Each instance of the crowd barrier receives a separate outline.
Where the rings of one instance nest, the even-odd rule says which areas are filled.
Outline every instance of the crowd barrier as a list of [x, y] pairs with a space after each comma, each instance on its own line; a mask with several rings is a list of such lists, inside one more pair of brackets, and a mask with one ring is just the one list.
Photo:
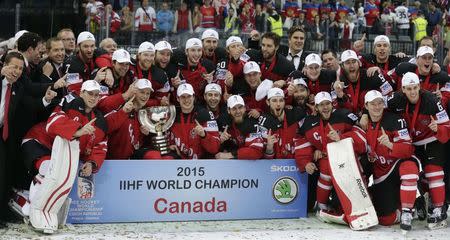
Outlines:
[[153, 161], [137, 160], [106, 160], [100, 171], [91, 178], [78, 177], [70, 194], [72, 200], [67, 222], [76, 224], [91, 223], [167, 221], [215, 220], [264, 219], [291, 218], [301, 218], [307, 216], [307, 195], [308, 177], [306, 173], [299, 173], [294, 159], [280, 160], [157, 160]]

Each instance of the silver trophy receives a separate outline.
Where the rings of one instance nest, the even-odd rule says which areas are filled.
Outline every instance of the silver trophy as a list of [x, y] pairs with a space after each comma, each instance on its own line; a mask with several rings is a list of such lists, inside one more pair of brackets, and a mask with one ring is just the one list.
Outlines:
[[152, 137], [152, 144], [155, 149], [160, 151], [161, 155], [164, 155], [170, 153], [169, 145], [169, 141], [168, 136], [166, 132], [173, 124], [175, 120], [176, 113], [176, 109], [174, 105], [169, 106], [157, 106], [139, 110], [139, 120], [140, 124], [149, 128], [151, 133], [155, 134], [157, 135]]

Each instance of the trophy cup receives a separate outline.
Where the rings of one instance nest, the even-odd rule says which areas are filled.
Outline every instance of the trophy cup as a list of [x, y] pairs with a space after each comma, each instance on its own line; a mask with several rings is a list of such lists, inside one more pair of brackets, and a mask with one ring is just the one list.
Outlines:
[[175, 120], [176, 113], [176, 109], [174, 105], [169, 106], [159, 106], [151, 107], [139, 110], [139, 120], [140, 124], [149, 128], [151, 133], [155, 134], [157, 135], [152, 137], [152, 144], [155, 149], [160, 151], [161, 155], [168, 154], [170, 152], [168, 140], [169, 140], [166, 132], [173, 124]]

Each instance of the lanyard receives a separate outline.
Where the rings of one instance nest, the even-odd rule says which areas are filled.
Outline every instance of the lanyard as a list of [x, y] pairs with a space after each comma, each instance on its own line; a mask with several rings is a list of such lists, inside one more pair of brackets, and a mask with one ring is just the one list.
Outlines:
[[385, 64], [383, 68], [384, 68], [384, 71], [385, 73], [389, 71], [390, 70], [389, 67], [389, 59]]
[[[426, 90], [430, 91], [429, 86], [430, 88], [429, 83], [431, 75], [430, 72], [426, 77], [425, 81], [421, 83], [424, 83], [420, 85], [422, 86], [421, 87]], [[416, 69], [416, 72], [415, 72], [418, 77], [419, 75], [418, 66]]]
[[318, 120], [320, 121], [320, 126], [319, 124], [320, 129], [320, 133], [319, 134], [321, 135], [322, 143], [322, 151], [325, 152], [326, 152], [327, 140], [327, 133], [326, 135], [324, 124], [322, 119]]
[[[141, 67], [140, 68], [139, 63], [137, 63], [137, 68], [136, 66], [138, 74], [138, 79], [144, 78], [143, 77], [143, 75]], [[152, 77], [151, 79], [151, 66], [148, 70], [147, 79], [151, 81]]]
[[[286, 145], [287, 141], [286, 136], [285, 138], [286, 134], [285, 133], [287, 132], [288, 128], [286, 112], [284, 114], [283, 124], [283, 128], [281, 132], [280, 130], [280, 137], [281, 141], [279, 141], [279, 147], [283, 149], [284, 148], [283, 145]], [[283, 156], [286, 155], [286, 151], [282, 151]]]
[[405, 114], [408, 121], [409, 126], [409, 130], [411, 134], [414, 132], [415, 132], [415, 124], [418, 116], [420, 103], [421, 103], [421, 98], [419, 95], [419, 99], [414, 108], [413, 116], [412, 119], [410, 118], [409, 109], [409, 102], [407, 103], [406, 108], [406, 114]]
[[[263, 72], [262, 76], [263, 76], [264, 80], [266, 78], [268, 78], [268, 74], [271, 73], [272, 73], [272, 71], [276, 63], [276, 55], [275, 55], [272, 60], [272, 61], [269, 66], [267, 70], [266, 67], [267, 69], [266, 62], [263, 63], [261, 69]], [[274, 80], [273, 78], [272, 80]]]
[[352, 108], [353, 112], [357, 112], [357, 108], [359, 100], [360, 86], [360, 72], [359, 72], [357, 77], [357, 81], [355, 89], [352, 86], [352, 84], [350, 84], [349, 89], [351, 95], [352, 103]]
[[308, 83], [308, 87], [310, 90], [312, 94], [316, 94], [320, 92], [320, 88], [319, 79], [318, 79], [315, 81], [309, 80]]
[[189, 113], [187, 118], [187, 122], [185, 122], [184, 117], [185, 114], [182, 111], [181, 113], [181, 122], [180, 126], [181, 125], [183, 140], [186, 141], [186, 145], [188, 143], [190, 130], [188, 125], [190, 124], [191, 120], [191, 113]]
[[374, 130], [372, 130], [372, 122], [373, 121], [369, 120], [369, 124], [367, 137], [368, 143], [370, 147], [371, 151], [371, 155], [374, 156], [375, 154], [378, 141], [377, 142], [378, 132], [380, 128], [381, 118], [377, 123]]

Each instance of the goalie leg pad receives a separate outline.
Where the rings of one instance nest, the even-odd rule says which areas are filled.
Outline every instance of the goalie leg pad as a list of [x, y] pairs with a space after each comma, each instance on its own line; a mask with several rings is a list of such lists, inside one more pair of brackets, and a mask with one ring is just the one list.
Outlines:
[[58, 226], [58, 221], [57, 214], [69, 194], [74, 182], [77, 172], [79, 157], [79, 145], [78, 141], [72, 141], [70, 142], [59, 137], [56, 137], [53, 144], [52, 153], [50, 163], [45, 177], [41, 177], [39, 173], [35, 179], [34, 183], [30, 189], [30, 221], [32, 226], [37, 230], [49, 233], [56, 231]]
[[327, 148], [333, 184], [342, 206], [346, 218], [352, 230], [363, 230], [378, 224], [378, 218], [361, 174], [355, 158], [352, 142], [350, 138], [347, 138], [337, 142], [327, 144]]

